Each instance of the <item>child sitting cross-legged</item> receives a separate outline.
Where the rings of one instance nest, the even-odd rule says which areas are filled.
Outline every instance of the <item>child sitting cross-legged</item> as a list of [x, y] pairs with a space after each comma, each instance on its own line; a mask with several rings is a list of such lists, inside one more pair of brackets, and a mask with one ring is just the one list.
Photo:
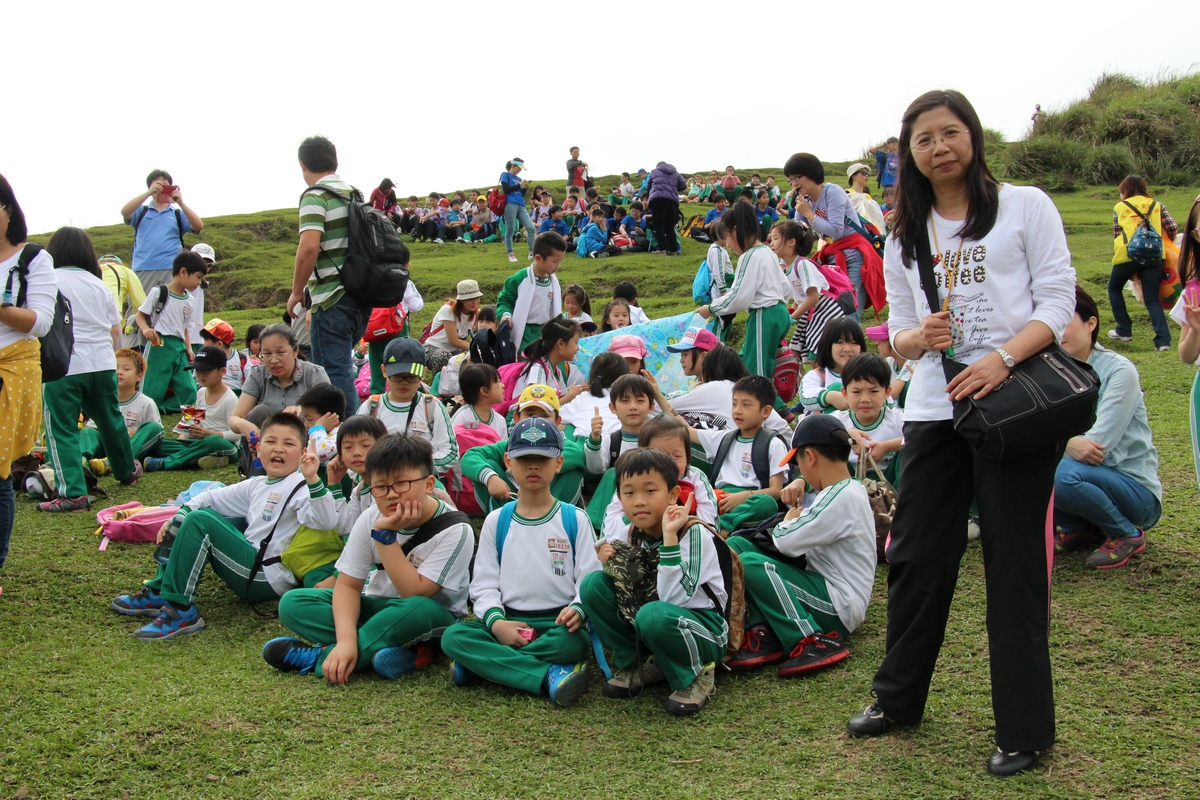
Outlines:
[[[666, 679], [673, 691], [666, 705], [667, 712], [682, 717], [700, 712], [715, 689], [715, 664], [724, 654], [729, 628], [723, 613], [727, 597], [713, 531], [691, 517], [679, 503], [678, 466], [669, 454], [641, 447], [620, 456], [615, 466], [624, 516], [631, 521], [617, 541], [609, 540], [599, 547], [599, 559], [614, 569], [618, 548], [639, 553], [657, 550], [657, 558], [639, 559], [639, 578], [656, 582], [656, 597], [634, 608], [618, 600], [618, 579], [603, 571], [585, 576], [580, 591], [582, 604], [602, 643], [612, 652], [616, 671], [604, 688], [605, 696], [619, 698], [635, 696], [646, 686]], [[651, 659], [642, 663], [639, 642], [648, 650]]]
[[903, 443], [903, 411], [891, 405], [888, 400], [892, 370], [882, 356], [872, 353], [862, 353], [851, 358], [842, 370], [842, 392], [848, 403], [848, 410], [835, 412], [833, 416], [844, 424], [856, 443], [850, 457], [850, 468], [854, 470], [864, 448], [868, 450], [879, 470], [890, 478], [895, 471], [890, 468]]
[[451, 419], [451, 427], [476, 423], [490, 427], [498, 434], [501, 440], [508, 440], [508, 431], [505, 417], [493, 410], [493, 405], [503, 400], [504, 387], [498, 372], [494, 366], [487, 364], [467, 364], [462, 367], [459, 375], [460, 389], [465, 404], [457, 410]]
[[[188, 502], [159, 532], [159, 543], [170, 550], [164, 564], [160, 562], [157, 573], [138, 593], [117, 596], [110, 605], [120, 614], [153, 617], [153, 621], [134, 633], [136, 639], [154, 641], [196, 633], [205, 626], [194, 603], [204, 564], [209, 563], [217, 575], [239, 598], [255, 603], [273, 600], [299, 585], [297, 579], [279, 560], [300, 525], [327, 530], [337, 525], [337, 509], [334, 499], [317, 476], [319, 460], [305, 445], [307, 437], [303, 422], [292, 414], [276, 413], [264, 422], [258, 453], [266, 473], [230, 486], [206, 490]], [[244, 534], [234, 523], [235, 518], [246, 525]]]
[[193, 466], [206, 470], [216, 469], [227, 465], [230, 459], [237, 456], [239, 435], [230, 431], [228, 421], [237, 399], [233, 391], [224, 381], [227, 359], [225, 352], [217, 346], [204, 346], [197, 351], [189, 368], [194, 370], [197, 389], [195, 406], [187, 411], [175, 429], [176, 439], [163, 438], [154, 450], [156, 456], [144, 458], [145, 472], [182, 469]]
[[337, 565], [337, 578], [333, 589], [296, 589], [285, 595], [278, 609], [281, 623], [302, 638], [278, 637], [264, 645], [263, 658], [277, 670], [319, 674], [335, 685], [344, 684], [352, 673], [370, 669], [383, 678], [394, 679], [430, 664], [434, 653], [430, 642], [466, 613], [469, 566], [474, 549], [474, 534], [467, 516], [431, 496], [434, 486], [432, 447], [423, 439], [393, 434], [379, 439], [366, 457], [366, 475], [374, 505], [364, 510], [352, 529]]
[[[146, 369], [142, 354], [130, 348], [116, 351], [117, 400], [127, 433], [130, 437], [133, 459], [144, 459], [155, 452], [164, 435], [164, 431], [156, 404], [137, 389]], [[89, 466], [96, 475], [104, 475], [113, 471], [107, 453], [94, 422], [89, 422], [79, 433], [79, 444], [83, 459], [88, 460]]]
[[481, 530], [470, 590], [476, 621], [456, 623], [443, 635], [442, 648], [452, 660], [451, 674], [454, 684], [462, 686], [476, 676], [535, 694], [546, 692], [552, 702], [564, 707], [573, 705], [586, 688], [587, 678], [583, 662], [589, 647], [579, 595], [580, 582], [587, 573], [599, 570], [592, 527], [582, 509], [559, 502], [550, 491], [551, 480], [562, 465], [563, 440], [559, 429], [547, 419], [533, 418], [518, 422], [512, 432], [505, 461], [520, 489], [518, 499], [489, 514]]
[[717, 491], [720, 529], [729, 533], [767, 519], [776, 513], [787, 467], [784, 457], [786, 449], [782, 441], [765, 430], [762, 425], [771, 414], [775, 391], [771, 381], [761, 376], [751, 375], [739, 380], [733, 385], [731, 419], [736, 427], [735, 431], [690, 429], [691, 440], [701, 445], [712, 466], [709, 475]]
[[[873, 588], [876, 564], [875, 522], [866, 491], [850, 474], [847, 463], [853, 440], [837, 419], [820, 414], [803, 418], [796, 426], [786, 461], [795, 461], [803, 478], [784, 488], [784, 502], [792, 506], [782, 521], [769, 534], [772, 552], [758, 548], [749, 538], [738, 536], [728, 538], [729, 547], [739, 554], [743, 566], [747, 613], [742, 646], [729, 663], [730, 669], [744, 669], [780, 661], [779, 677], [802, 675], [836, 664], [850, 655], [844, 638], [863, 622]], [[807, 508], [802, 507], [806, 483], [818, 493]]]

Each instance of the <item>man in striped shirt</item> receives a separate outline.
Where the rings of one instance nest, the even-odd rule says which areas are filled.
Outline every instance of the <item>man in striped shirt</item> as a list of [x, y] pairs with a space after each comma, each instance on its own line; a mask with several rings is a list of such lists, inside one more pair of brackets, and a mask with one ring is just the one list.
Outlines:
[[[300, 226], [291, 293], [287, 302], [287, 312], [294, 318], [304, 313], [306, 287], [311, 301], [311, 346], [313, 362], [324, 367], [332, 385], [340, 388], [348, 399], [356, 396], [351, 351], [365, 331], [371, 310], [363, 307], [345, 293], [338, 275], [348, 252], [348, 203], [331, 192], [317, 189], [304, 193], [299, 206]], [[309, 187], [327, 186], [344, 196], [350, 196], [354, 190], [336, 174], [337, 156], [334, 144], [323, 136], [312, 136], [301, 142], [298, 155], [303, 178]]]

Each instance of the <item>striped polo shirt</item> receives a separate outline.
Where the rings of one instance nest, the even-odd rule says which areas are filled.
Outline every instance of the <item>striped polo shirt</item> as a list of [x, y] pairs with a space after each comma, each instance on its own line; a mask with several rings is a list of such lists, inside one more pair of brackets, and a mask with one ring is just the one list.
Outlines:
[[[313, 309], [327, 309], [336, 303], [344, 293], [338, 272], [345, 260], [348, 249], [348, 204], [330, 193], [321, 191], [310, 191], [305, 193], [299, 206], [300, 232], [313, 230], [321, 232], [320, 249], [314, 271], [307, 284]], [[314, 187], [326, 185], [346, 195], [350, 195], [354, 190], [336, 174], [330, 174], [318, 180]]]

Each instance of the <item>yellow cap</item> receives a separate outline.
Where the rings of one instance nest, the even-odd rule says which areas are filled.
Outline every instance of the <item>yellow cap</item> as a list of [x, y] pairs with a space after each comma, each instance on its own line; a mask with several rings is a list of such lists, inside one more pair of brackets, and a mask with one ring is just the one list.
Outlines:
[[559, 399], [554, 389], [542, 384], [531, 384], [524, 389], [518, 399], [517, 407], [518, 411], [529, 405], [537, 405], [554, 414], [558, 413], [560, 409]]

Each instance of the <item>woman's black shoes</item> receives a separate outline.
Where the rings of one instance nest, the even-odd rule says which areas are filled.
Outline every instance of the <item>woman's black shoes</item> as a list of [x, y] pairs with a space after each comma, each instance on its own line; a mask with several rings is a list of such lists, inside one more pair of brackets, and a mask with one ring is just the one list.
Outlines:
[[877, 701], [876, 701], [851, 718], [847, 725], [848, 732], [854, 737], [872, 737], [881, 735], [889, 730], [892, 726], [892, 721], [885, 716], [884, 711]]
[[1009, 777], [1029, 770], [1037, 766], [1040, 756], [1039, 752], [1006, 752], [996, 748], [991, 755], [988, 762], [988, 770], [991, 775], [999, 777]]

